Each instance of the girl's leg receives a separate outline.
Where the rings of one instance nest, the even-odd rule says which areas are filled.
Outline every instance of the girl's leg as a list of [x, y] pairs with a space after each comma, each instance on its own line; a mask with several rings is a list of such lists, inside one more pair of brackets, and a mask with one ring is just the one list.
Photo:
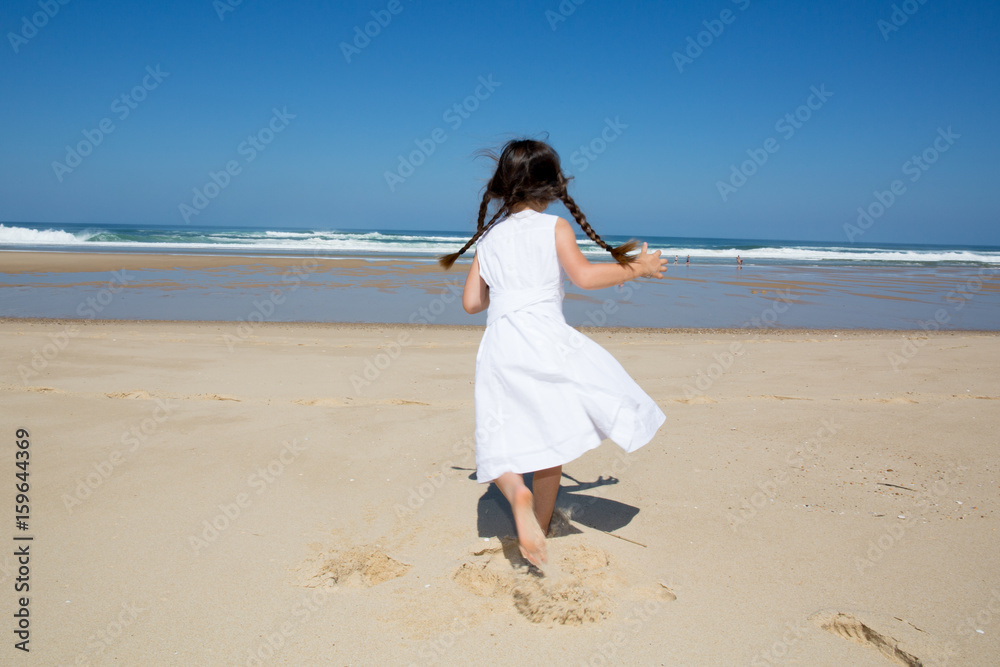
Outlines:
[[561, 465], [534, 472], [532, 486], [534, 501], [534, 512], [539, 525], [544, 534], [548, 534], [549, 526], [554, 509], [559, 489], [561, 477]]
[[508, 472], [497, 478], [495, 482], [511, 506], [515, 521], [521, 553], [528, 561], [537, 566], [546, 562], [545, 535], [536, 517], [532, 493], [524, 483], [522, 475], [516, 473]]

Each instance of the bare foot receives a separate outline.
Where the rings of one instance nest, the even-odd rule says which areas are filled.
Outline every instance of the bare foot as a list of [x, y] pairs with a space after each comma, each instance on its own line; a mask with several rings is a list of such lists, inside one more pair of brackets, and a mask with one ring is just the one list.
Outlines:
[[545, 536], [534, 514], [532, 492], [525, 487], [517, 491], [512, 507], [521, 554], [532, 564], [539, 566], [547, 562]]

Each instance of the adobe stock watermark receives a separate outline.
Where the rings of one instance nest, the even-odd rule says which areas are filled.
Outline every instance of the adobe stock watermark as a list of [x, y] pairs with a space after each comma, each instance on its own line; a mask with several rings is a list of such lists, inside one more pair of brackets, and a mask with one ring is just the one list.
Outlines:
[[[899, 516], [899, 523], [894, 522], [884, 529], [876, 539], [870, 540], [864, 557], [855, 557], [855, 567], [861, 575], [881, 561], [888, 552], [901, 542], [911, 529], [919, 524], [915, 512], [911, 511]], [[919, 493], [914, 500], [915, 509], [927, 509], [934, 500], [945, 497], [950, 491], [952, 486], [959, 476], [970, 469], [959, 461], [950, 465], [948, 470], [942, 472], [942, 479], [937, 480], [925, 491]]]
[[949, 639], [937, 645], [928, 647], [921, 656], [922, 665], [925, 667], [947, 667], [951, 659], [960, 655], [960, 652], [955, 642]]
[[102, 627], [89, 635], [86, 644], [86, 650], [80, 652], [66, 664], [79, 665], [88, 665], [108, 651], [118, 640], [128, 628], [132, 626], [140, 619], [140, 615], [147, 611], [147, 607], [141, 607], [134, 603], [122, 602], [121, 609], [114, 618]]
[[991, 592], [989, 600], [985, 606], [979, 610], [976, 614], [968, 616], [959, 623], [955, 630], [955, 634], [966, 636], [974, 636], [977, 634], [985, 634], [985, 628], [993, 624], [993, 622], [1000, 618], [1000, 588], [994, 587]]
[[77, 306], [76, 311], [77, 315], [85, 319], [95, 319], [112, 302], [115, 294], [121, 290], [136, 277], [123, 269], [111, 272], [112, 277], [105, 287], [101, 288], [95, 296], [88, 296]]
[[373, 39], [377, 38], [390, 24], [395, 16], [399, 15], [405, 9], [400, 0], [389, 0], [384, 9], [369, 12], [373, 20], [367, 22], [363, 25], [356, 25], [353, 30], [353, 38], [350, 43], [342, 41], [339, 46], [348, 64], [352, 63], [352, 58], [359, 54], [371, 44]]
[[228, 160], [218, 172], [209, 170], [208, 179], [203, 186], [194, 188], [191, 203], [183, 202], [179, 204], [179, 212], [185, 223], [190, 223], [192, 217], [200, 215], [232, 182], [234, 178], [242, 173], [244, 166], [254, 161], [274, 140], [276, 136], [285, 130], [296, 115], [288, 112], [286, 107], [279, 109], [274, 107], [270, 118], [266, 124], [254, 133], [250, 134], [237, 146], [236, 151], [243, 161], [236, 158]]
[[198, 556], [221, 536], [226, 530], [237, 522], [245, 510], [252, 506], [255, 496], [259, 496], [284, 473], [287, 467], [295, 461], [308, 446], [294, 440], [285, 442], [279, 454], [265, 465], [257, 467], [256, 471], [248, 476], [246, 486], [253, 490], [253, 495], [246, 491], [236, 494], [229, 503], [222, 503], [218, 505], [219, 512], [210, 518], [203, 520], [199, 533], [189, 535], [188, 542], [195, 556]]
[[898, 5], [894, 3], [892, 6], [892, 11], [888, 21], [880, 18], [877, 22], [877, 26], [881, 33], [885, 41], [889, 40], [891, 34], [899, 31], [901, 27], [907, 23], [910, 18], [918, 12], [922, 5], [926, 4], [927, 0], [905, 0]]
[[471, 629], [471, 625], [466, 615], [454, 617], [452, 622], [443, 630], [439, 631], [435, 636], [424, 641], [416, 653], [417, 657], [424, 662], [414, 662], [408, 663], [408, 667], [416, 667], [420, 665], [433, 665], [442, 659], [456, 643], [457, 639], [464, 635]]
[[[712, 355], [714, 361], [704, 370], [699, 370], [693, 383], [686, 383], [683, 388], [685, 399], [690, 400], [700, 396], [704, 396], [717, 380], [727, 373], [733, 366], [738, 358], [742, 357], [746, 352], [745, 342], [741, 339], [730, 344], [724, 352]], [[794, 302], [789, 291], [776, 291], [777, 297], [775, 301], [757, 315], [744, 322], [740, 328], [757, 330], [772, 327]]]
[[38, 375], [47, 368], [52, 361], [69, 345], [70, 339], [79, 335], [80, 331], [75, 325], [65, 326], [58, 332], [46, 334], [50, 340], [39, 348], [31, 348], [32, 357], [28, 365], [18, 363], [17, 370], [22, 383], [26, 384], [32, 378]]
[[[93, 153], [117, 127], [112, 117], [103, 117], [93, 129], [85, 129], [81, 131], [83, 138], [74, 145], [65, 145], [66, 153], [62, 162], [54, 160], [51, 165], [57, 180], [61, 183], [67, 175], [71, 173], [83, 163], [84, 159]], [[161, 71], [159, 63], [155, 67], [149, 66], [145, 67], [146, 75], [132, 89], [116, 97], [110, 104], [110, 111], [121, 122], [126, 120], [131, 114], [171, 73]]]
[[[853, 242], [875, 224], [907, 191], [907, 184], [901, 179], [894, 179], [885, 191], [873, 190], [873, 200], [865, 206], [858, 206], [856, 224], [846, 223], [842, 227], [849, 242]], [[951, 125], [946, 130], [939, 127], [935, 138], [921, 153], [913, 155], [901, 165], [902, 174], [909, 177], [909, 183], [915, 183], [952, 147], [961, 136], [953, 131]]]
[[620, 307], [619, 300], [629, 301], [637, 290], [642, 289], [642, 283], [634, 280], [625, 283], [621, 286], [620, 291], [621, 296], [617, 299], [608, 298], [603, 301], [599, 309], [593, 309], [585, 311], [586, 318], [580, 323], [579, 327], [604, 327], [610, 320], [609, 316], [617, 313]]
[[[599, 309], [590, 309], [585, 312], [586, 318], [580, 323], [580, 327], [593, 327], [597, 328], [605, 326], [613, 315], [619, 311], [619, 305], [617, 301], [609, 298], [603, 301]], [[585, 347], [589, 339], [574, 326], [567, 342], [559, 341], [555, 342], [555, 350], [559, 357], [564, 361]], [[622, 288], [623, 297], [626, 301], [630, 299], [635, 290], [640, 289], [641, 283], [629, 281]]]
[[[782, 144], [772, 136], [765, 140], [760, 148], [752, 148], [745, 151], [750, 158], [738, 165], [732, 164], [729, 179], [717, 181], [716, 186], [722, 201], [726, 202], [730, 195], [737, 192], [769, 160], [770, 156], [778, 152]], [[803, 103], [791, 112], [785, 114], [775, 122], [774, 128], [781, 136], [784, 141], [788, 141], [812, 118], [814, 113], [823, 107], [834, 94], [825, 88], [825, 83], [817, 87], [813, 85], [810, 89], [810, 94]]]
[[[428, 476], [428, 480], [414, 486], [409, 489], [405, 503], [396, 503], [394, 510], [397, 518], [407, 517], [415, 513], [443, 487], [449, 478], [448, 471], [458, 467], [451, 458], [441, 463], [436, 471]], [[501, 429], [506, 421], [502, 406], [489, 408], [485, 419], [477, 422], [473, 437], [464, 437], [454, 443], [451, 452], [457, 457], [469, 458], [475, 456], [475, 444], [477, 440], [482, 443]]]
[[[742, 497], [736, 514], [728, 513], [726, 517], [732, 530], [736, 531], [754, 518], [777, 497], [779, 489], [790, 482], [791, 478], [786, 470], [780, 469], [769, 478], [758, 482], [753, 492]], [[790, 451], [785, 458], [785, 463], [794, 467], [801, 467], [809, 459], [819, 456], [826, 442], [842, 428], [831, 418], [824, 418], [815, 433], [814, 438], [805, 442], [801, 450]]]
[[750, 662], [751, 667], [762, 667], [777, 664], [787, 656], [790, 648], [798, 642], [808, 630], [809, 626], [796, 619], [795, 623], [789, 622], [784, 625], [786, 629], [782, 636], [765, 649], [756, 653], [752, 658]]
[[[1000, 615], [1000, 588], [995, 587], [989, 592], [990, 596], [986, 603], [974, 613], [965, 617], [954, 627], [953, 636], [970, 638], [985, 635], [988, 629]], [[928, 667], [948, 667], [952, 660], [961, 656], [961, 652], [957, 643], [954, 639], [950, 638], [933, 647], [929, 655], [920, 655], [924, 665]], [[957, 664], [969, 664], [967, 660]]]
[[235, 328], [235, 335], [227, 333], [221, 336], [230, 353], [234, 352], [236, 345], [249, 339], [264, 322], [270, 320], [276, 311], [286, 302], [288, 294], [294, 292], [301, 286], [302, 282], [319, 269], [319, 262], [314, 259], [309, 259], [285, 271], [282, 275], [281, 280], [287, 287], [274, 289], [262, 299], [254, 299], [252, 309], [246, 318], [237, 318], [238, 324]]
[[[365, 360], [362, 371], [352, 373], [349, 379], [355, 392], [360, 392], [378, 380], [382, 375], [401, 355], [404, 349], [413, 343], [410, 331], [404, 330], [398, 333], [394, 340], [381, 347], [380, 351], [368, 356]], [[411, 324], [418, 325], [418, 331], [435, 322], [447, 310], [450, 305], [461, 299], [464, 288], [463, 283], [451, 281], [446, 284], [446, 291], [432, 299], [429, 304], [421, 306], [411, 314], [407, 321]]]
[[[634, 638], [639, 636], [644, 627], [661, 611], [668, 602], [656, 599], [651, 599], [641, 603], [634, 603], [632, 607], [624, 613], [622, 624], [623, 629], [616, 631], [605, 641], [597, 645], [592, 653], [578, 664], [588, 667], [598, 667], [614, 664], [627, 664], [635, 659], [635, 655], [623, 655], [623, 650]], [[684, 588], [672, 582], [663, 586], [672, 593], [681, 592]]]
[[[968, 302], [981, 292], [985, 284], [984, 278], [997, 278], [997, 269], [979, 268], [976, 276], [969, 279], [963, 284], [956, 285], [954, 290], [950, 291], [945, 298], [952, 306], [950, 311], [945, 308], [938, 308], [930, 319], [918, 321], [918, 326], [925, 331], [938, 331], [952, 320], [954, 314], [963, 309]], [[894, 372], [899, 372], [913, 359], [928, 342], [928, 338], [916, 339], [904, 337], [898, 352], [887, 353], [887, 359]]]
[[629, 126], [620, 121], [620, 117], [616, 116], [613, 120], [605, 117], [605, 124], [599, 134], [586, 144], [581, 146], [570, 155], [570, 162], [578, 173], [585, 171], [590, 165], [594, 161], [607, 150], [608, 146], [616, 141]]
[[[960, 620], [953, 630], [952, 637], [964, 637], [969, 638], [980, 637], [986, 634], [987, 630], [1000, 616], [1000, 588], [994, 587], [989, 592], [989, 600], [975, 612]], [[924, 665], [928, 667], [948, 667], [952, 660], [961, 656], [961, 652], [957, 643], [954, 638], [950, 638], [935, 646], [928, 647], [928, 655], [920, 655]], [[956, 664], [968, 664], [968, 660]]]
[[19, 53], [20, 49], [38, 34], [59, 12], [62, 6], [68, 5], [71, 0], [41, 0], [37, 3], [40, 10], [30, 15], [22, 16], [20, 29], [16, 33], [9, 30], [7, 37], [15, 54]]
[[242, 4], [243, 0], [214, 0], [212, 5], [220, 21], [221, 22], [225, 20], [226, 14], [235, 12], [236, 8]]
[[[439, 145], [445, 143], [448, 138], [448, 133], [443, 127], [437, 127], [430, 132], [427, 138], [413, 140], [416, 148], [405, 155], [399, 154], [396, 170], [384, 172], [384, 177], [391, 192], [395, 192], [397, 187], [402, 184], [435, 153]], [[442, 114], [442, 119], [452, 131], [457, 131], [468, 118], [487, 100], [491, 97], [502, 83], [494, 80], [492, 74], [485, 77], [479, 76], [477, 85], [472, 94], [446, 108]]]
[[[58, 355], [68, 347], [70, 340], [82, 333], [74, 324], [54, 333], [48, 333], [49, 342], [38, 348], [31, 348], [32, 357], [29, 365], [19, 364], [17, 370], [22, 382], [26, 384], [31, 379], [43, 372]], [[111, 272], [112, 279], [94, 295], [88, 296], [78, 304], [75, 312], [81, 318], [94, 320], [113, 300], [115, 295], [135, 278], [124, 269]]]
[[72, 514], [74, 509], [88, 499], [152, 436], [159, 430], [160, 426], [167, 420], [178, 405], [170, 399], [154, 398], [156, 405], [151, 415], [134, 424], [120, 435], [119, 442], [121, 447], [113, 450], [102, 460], [92, 465], [92, 470], [85, 475], [76, 479], [76, 485], [71, 493], [64, 493], [61, 499], [68, 513]]
[[309, 593], [302, 596], [289, 610], [283, 617], [289, 619], [284, 621], [271, 632], [260, 635], [261, 640], [256, 647], [247, 651], [246, 658], [243, 664], [247, 667], [261, 667], [265, 661], [269, 660], [288, 644], [287, 640], [294, 635], [297, 630], [309, 622], [313, 617], [324, 605], [336, 589], [323, 587], [314, 589]]
[[547, 9], [544, 15], [549, 24], [552, 31], [554, 31], [573, 14], [580, 5], [584, 4], [585, 0], [562, 0], [555, 10]]
[[[720, 38], [728, 26], [734, 23], [738, 15], [733, 10], [726, 8], [720, 12], [718, 18], [706, 19], [701, 24], [706, 28], [693, 36], [688, 36], [686, 40], [686, 46], [683, 51], [674, 51], [672, 57], [679, 73], [683, 73], [684, 67], [690, 65]], [[741, 11], [745, 11], [750, 5], [750, 0], [731, 0]]]

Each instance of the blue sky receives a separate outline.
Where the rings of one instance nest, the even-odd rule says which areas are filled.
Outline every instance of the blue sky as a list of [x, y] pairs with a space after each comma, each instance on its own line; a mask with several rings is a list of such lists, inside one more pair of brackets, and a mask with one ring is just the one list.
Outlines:
[[1000, 245], [1000, 189], [995, 185], [1000, 154], [1000, 13], [995, 2], [891, 1], [824, 3], [738, 1], [605, 3], [562, 1], [479, 3], [392, 1], [273, 3], [256, 0], [204, 0], [161, 3], [6, 0], [0, 9], [0, 84], [6, 95], [0, 110], [0, 221], [459, 230], [471, 228], [490, 164], [473, 153], [516, 136], [547, 136], [576, 180], [570, 190], [600, 233], [844, 241]]

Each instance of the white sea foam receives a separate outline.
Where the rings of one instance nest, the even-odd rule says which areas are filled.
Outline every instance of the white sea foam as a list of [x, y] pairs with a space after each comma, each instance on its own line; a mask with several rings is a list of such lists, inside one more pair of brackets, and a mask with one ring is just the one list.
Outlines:
[[26, 245], [45, 244], [71, 245], [85, 242], [89, 238], [94, 234], [87, 232], [83, 232], [78, 236], [72, 233], [60, 230], [37, 230], [28, 228], [0, 225], [0, 244], [22, 244]]
[[[38, 229], [0, 224], [0, 245], [9, 249], [21, 246], [70, 246], [96, 249], [105, 248], [176, 252], [216, 250], [222, 252], [315, 252], [335, 254], [410, 255], [431, 257], [456, 251], [469, 238], [463, 232], [450, 235], [439, 233], [399, 233], [383, 231], [224, 230], [168, 229], [141, 230], [121, 228], [91, 229], [73, 232], [57, 229]], [[872, 262], [879, 263], [950, 263], [1000, 265], [1000, 251], [972, 249], [907, 249], [842, 246], [772, 245], [763, 244], [759, 247], [695, 247], [657, 244], [654, 239], [651, 250], [660, 249], [671, 261], [676, 254], [682, 263], [688, 255], [693, 261], [734, 262], [737, 254], [749, 262], [838, 263]], [[581, 239], [580, 244], [582, 252], [595, 257], [606, 256], [606, 252], [588, 239]]]

